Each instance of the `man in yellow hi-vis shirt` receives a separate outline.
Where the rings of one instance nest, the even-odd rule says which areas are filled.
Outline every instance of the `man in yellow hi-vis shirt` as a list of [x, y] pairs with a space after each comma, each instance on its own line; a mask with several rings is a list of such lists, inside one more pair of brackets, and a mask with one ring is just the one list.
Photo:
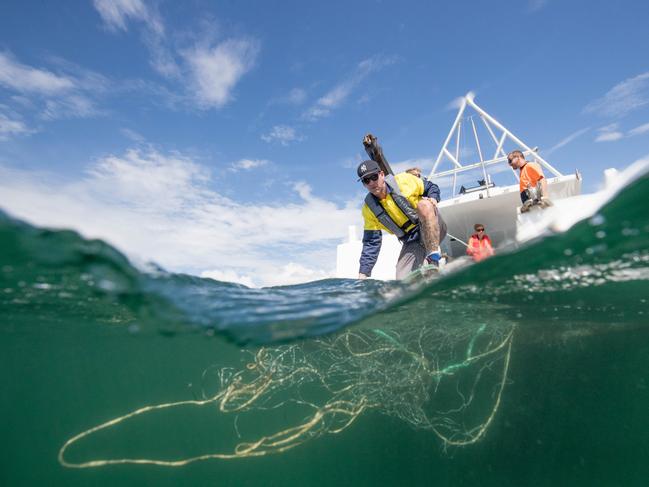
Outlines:
[[438, 266], [441, 257], [440, 242], [446, 235], [446, 226], [439, 213], [437, 203], [440, 199], [439, 187], [431, 182], [407, 173], [401, 173], [394, 176], [385, 174], [380, 168], [378, 163], [368, 159], [359, 165], [357, 171], [358, 176], [368, 191], [362, 210], [364, 221], [363, 248], [360, 259], [359, 280], [369, 277], [378, 257], [382, 241], [382, 230], [395, 234], [402, 243], [402, 249], [397, 263], [396, 274], [397, 279], [402, 279], [412, 271], [422, 266], [425, 262]]

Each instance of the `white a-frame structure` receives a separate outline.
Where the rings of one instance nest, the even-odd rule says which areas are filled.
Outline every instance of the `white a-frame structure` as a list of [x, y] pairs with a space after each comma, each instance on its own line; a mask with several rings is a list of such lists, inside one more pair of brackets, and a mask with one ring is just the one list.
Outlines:
[[[517, 148], [522, 151], [528, 160], [534, 160], [555, 176], [559, 177], [563, 175], [538, 154], [536, 150], [526, 144], [498, 121], [474, 102], [474, 93], [470, 92], [460, 100], [460, 107], [452, 127], [440, 151], [428, 179], [439, 178], [453, 176], [453, 195], [456, 194], [458, 176], [462, 173], [481, 169], [483, 174], [487, 193], [489, 189], [491, 178], [488, 170], [490, 166], [506, 164], [507, 159], [504, 147], [507, 142], [514, 143]], [[461, 141], [463, 137], [467, 141], [472, 139], [474, 143], [472, 153], [477, 153], [478, 160], [465, 164]], [[479, 128], [490, 136], [492, 142], [491, 147], [496, 146], [493, 155], [484, 153], [484, 145], [480, 143]], [[439, 166], [449, 162], [453, 165], [450, 170], [438, 171]], [[467, 108], [472, 108], [475, 113], [471, 116], [466, 116]], [[518, 174], [514, 171], [514, 176], [518, 181]], [[476, 125], [476, 118], [480, 119]]]
[[[484, 225], [495, 247], [505, 245], [516, 240], [518, 217], [517, 209], [521, 206], [518, 172], [508, 167], [506, 149], [520, 149], [528, 160], [539, 162], [544, 170], [550, 199], [557, 200], [577, 195], [581, 190], [581, 179], [579, 173], [563, 175], [542, 157], [535, 148], [525, 143], [502, 124], [474, 102], [474, 94], [470, 93], [461, 99], [460, 108], [450, 131], [445, 140], [428, 178], [444, 187], [452, 187], [451, 196], [442, 188], [442, 200], [439, 206], [448, 227], [449, 234], [453, 236], [448, 243], [448, 253], [453, 256], [463, 255], [466, 249], [461, 242], [468, 240], [476, 223]], [[478, 186], [456, 189], [459, 184], [477, 180], [476, 174], [481, 174]], [[510, 181], [504, 183], [497, 173], [511, 172], [515, 178], [504, 178]], [[500, 180], [499, 186], [492, 179], [492, 175]], [[486, 155], [487, 146], [495, 151]], [[438, 170], [450, 164], [450, 169]], [[467, 162], [470, 156], [473, 160]]]

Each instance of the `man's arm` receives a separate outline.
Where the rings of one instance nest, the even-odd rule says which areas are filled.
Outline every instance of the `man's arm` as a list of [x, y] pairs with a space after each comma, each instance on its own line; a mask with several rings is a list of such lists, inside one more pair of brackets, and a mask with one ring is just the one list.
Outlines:
[[475, 240], [473, 236], [471, 236], [468, 242], [466, 253], [469, 255], [473, 255], [475, 252], [474, 245], [473, 247], [474, 240]]
[[373, 268], [378, 258], [382, 242], [382, 234], [381, 230], [364, 230], [363, 237], [363, 246], [361, 255], [359, 261], [360, 265], [359, 270], [359, 279], [363, 279], [370, 276]]
[[489, 237], [485, 235], [484, 240], [485, 238], [485, 247], [489, 255], [494, 255], [494, 250], [491, 241]]

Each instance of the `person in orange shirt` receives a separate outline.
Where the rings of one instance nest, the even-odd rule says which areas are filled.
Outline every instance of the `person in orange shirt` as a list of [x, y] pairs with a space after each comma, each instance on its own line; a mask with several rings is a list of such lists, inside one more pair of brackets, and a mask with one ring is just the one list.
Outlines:
[[493, 255], [494, 251], [489, 236], [485, 233], [485, 229], [484, 225], [478, 223], [473, 226], [476, 233], [471, 236], [468, 242], [467, 250], [467, 254], [471, 255], [474, 260], [478, 262]]
[[545, 178], [541, 167], [538, 163], [526, 161], [523, 153], [519, 150], [514, 150], [508, 154], [507, 158], [510, 166], [514, 169], [520, 169], [520, 195], [523, 205], [530, 197], [526, 189], [535, 188], [540, 181], [541, 189], [543, 198], [547, 198], [548, 194], [547, 186], [547, 182]]

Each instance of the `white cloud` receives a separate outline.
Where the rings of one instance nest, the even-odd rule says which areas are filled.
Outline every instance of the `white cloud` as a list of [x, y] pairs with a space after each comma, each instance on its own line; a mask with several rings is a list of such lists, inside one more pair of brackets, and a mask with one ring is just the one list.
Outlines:
[[630, 136], [634, 136], [643, 134], [649, 132], [649, 123], [644, 123], [646, 124], [641, 125], [630, 130], [629, 129], [628, 135]]
[[127, 20], [135, 20], [145, 22], [155, 31], [162, 33], [164, 29], [162, 22], [156, 12], [148, 8], [142, 0], [93, 0], [94, 5], [108, 28], [115, 30], [127, 30]]
[[608, 132], [600, 132], [595, 139], [595, 142], [605, 142], [616, 141], [624, 138], [624, 133], [617, 131], [610, 131]]
[[208, 270], [201, 273], [200, 277], [211, 278], [219, 281], [239, 283], [249, 287], [259, 287], [261, 281], [266, 286], [273, 286], [290, 285], [313, 281], [332, 277], [335, 275], [333, 270], [328, 271], [312, 268], [291, 262], [274, 268], [270, 272], [265, 268], [258, 275], [249, 275], [244, 273], [240, 274], [235, 271]]
[[165, 77], [180, 77], [180, 70], [173, 53], [166, 45], [164, 22], [153, 4], [148, 6], [141, 0], [93, 0], [94, 5], [105, 24], [112, 31], [127, 31], [129, 20], [144, 23], [143, 39], [152, 56], [150, 63], [155, 70]]
[[261, 139], [268, 143], [274, 142], [274, 141], [278, 142], [282, 145], [285, 146], [289, 145], [289, 143], [303, 140], [303, 137], [298, 135], [295, 129], [292, 127], [284, 125], [275, 125], [268, 134], [261, 134]]
[[290, 285], [333, 277], [334, 273], [333, 270], [327, 271], [320, 269], [315, 269], [302, 265], [290, 262], [282, 266], [272, 275], [265, 276], [265, 281], [267, 286]]
[[316, 121], [321, 118], [329, 116], [331, 112], [331, 110], [327, 108], [323, 108], [317, 104], [311, 107], [303, 116], [306, 119], [312, 121]]
[[41, 116], [43, 119], [50, 120], [68, 118], [87, 118], [101, 115], [103, 112], [97, 108], [94, 101], [85, 95], [79, 94], [73, 94], [57, 99], [50, 99], [45, 101], [45, 106]]
[[139, 133], [131, 129], [127, 128], [123, 128], [119, 130], [125, 137], [134, 142], [139, 143], [143, 143], [145, 142], [145, 138]]
[[600, 128], [598, 130], [599, 134], [594, 141], [599, 142], [609, 142], [640, 135], [649, 132], [649, 122], [631, 129], [625, 133], [619, 130], [619, 123], [615, 123]]
[[9, 54], [0, 52], [0, 85], [4, 86], [21, 93], [35, 93], [45, 95], [51, 95], [73, 90], [76, 86], [75, 81], [68, 77], [55, 74], [47, 70], [34, 68], [18, 62]]
[[0, 141], [4, 141], [9, 139], [17, 135], [22, 135], [34, 132], [31, 130], [21, 121], [9, 118], [8, 116], [0, 112]]
[[195, 91], [195, 97], [199, 107], [206, 109], [223, 107], [232, 97], [231, 92], [241, 77], [253, 67], [259, 49], [257, 41], [242, 39], [229, 39], [213, 47], [208, 48], [199, 46], [184, 52], [184, 57], [188, 64], [191, 75], [191, 81]]
[[67, 74], [56, 74], [49, 70], [29, 66], [21, 63], [8, 53], [0, 53], [0, 85], [19, 94], [11, 97], [15, 107], [19, 107], [24, 110], [33, 110], [40, 111], [40, 118], [48, 120], [64, 118], [85, 118], [99, 115], [103, 113], [96, 107], [95, 97], [105, 91], [108, 83], [106, 78], [94, 72], [82, 69], [61, 59], [50, 60]]
[[545, 150], [545, 155], [549, 155], [558, 149], [570, 143], [576, 139], [590, 130], [590, 127], [586, 127], [578, 130], [572, 133], [563, 139], [546, 151]]
[[339, 83], [319, 99], [303, 115], [304, 118], [311, 121], [315, 121], [319, 119], [330, 115], [333, 110], [343, 104], [359, 84], [366, 79], [369, 75], [382, 69], [392, 64], [396, 61], [394, 57], [386, 57], [374, 56], [374, 57], [361, 61], [351, 75]]
[[[167, 39], [164, 22], [154, 4], [147, 5], [141, 0], [94, 0], [95, 7], [108, 27], [114, 31], [127, 30], [129, 21], [141, 22], [142, 26], [142, 38], [150, 53], [150, 63], [155, 70], [164, 77], [177, 82], [186, 95], [186, 100], [201, 109], [221, 108], [233, 99], [232, 92], [236, 85], [245, 74], [253, 68], [259, 49], [259, 41], [247, 38], [233, 38], [214, 44], [212, 31], [192, 37], [197, 41], [192, 45], [184, 48], [173, 47]], [[293, 90], [290, 95], [290, 102], [296, 101], [305, 96], [303, 92]]]
[[422, 175], [427, 175], [434, 163], [434, 160], [431, 158], [414, 158], [394, 163], [390, 163], [392, 170], [397, 174], [411, 168], [416, 167], [422, 169]]
[[588, 104], [584, 110], [587, 113], [594, 113], [605, 116], [616, 117], [622, 117], [635, 110], [645, 105], [649, 104], [649, 71], [623, 81], [617, 84], [602, 97]]
[[312, 199], [312, 189], [307, 183], [303, 182], [296, 182], [293, 186], [293, 188], [300, 196], [303, 200], [307, 201]]
[[82, 180], [66, 182], [49, 175], [36, 174], [0, 166], [0, 191], [3, 208], [16, 216], [41, 226], [73, 228], [88, 237], [105, 239], [138, 261], [151, 260], [170, 270], [196, 274], [222, 272], [221, 277], [236, 275], [238, 282], [251, 282], [257, 285], [272, 285], [330, 276], [335, 262], [335, 246], [346, 236], [348, 224], [360, 223], [360, 201], [350, 201], [343, 206], [314, 196], [311, 188], [305, 183], [295, 183], [292, 191], [300, 197], [298, 202], [276, 201], [250, 203], [246, 201], [235, 201], [212, 189], [209, 170], [181, 154], [130, 150], [124, 154], [104, 157], [92, 165]]
[[235, 172], [243, 170], [249, 170], [263, 166], [267, 165], [270, 161], [263, 159], [242, 159], [235, 162], [230, 165], [229, 170]]
[[353, 88], [354, 84], [350, 83], [344, 83], [337, 86], [330, 91], [325, 95], [318, 100], [318, 104], [321, 108], [325, 109], [329, 109], [334, 108], [341, 104], [349, 95]]
[[144, 35], [144, 39], [152, 57], [150, 61], [151, 66], [159, 73], [163, 76], [169, 78], [180, 78], [181, 74], [181, 69], [177, 62], [173, 52], [166, 47], [164, 37], [156, 31], [147, 30]]
[[211, 178], [207, 169], [176, 153], [164, 155], [152, 150], [145, 152], [135, 149], [130, 149], [122, 156], [109, 156], [101, 159], [88, 170], [90, 179], [84, 182], [100, 195], [108, 196], [110, 200], [128, 203], [141, 208], [156, 205], [181, 208], [200, 197], [202, 193], [202, 185]]

